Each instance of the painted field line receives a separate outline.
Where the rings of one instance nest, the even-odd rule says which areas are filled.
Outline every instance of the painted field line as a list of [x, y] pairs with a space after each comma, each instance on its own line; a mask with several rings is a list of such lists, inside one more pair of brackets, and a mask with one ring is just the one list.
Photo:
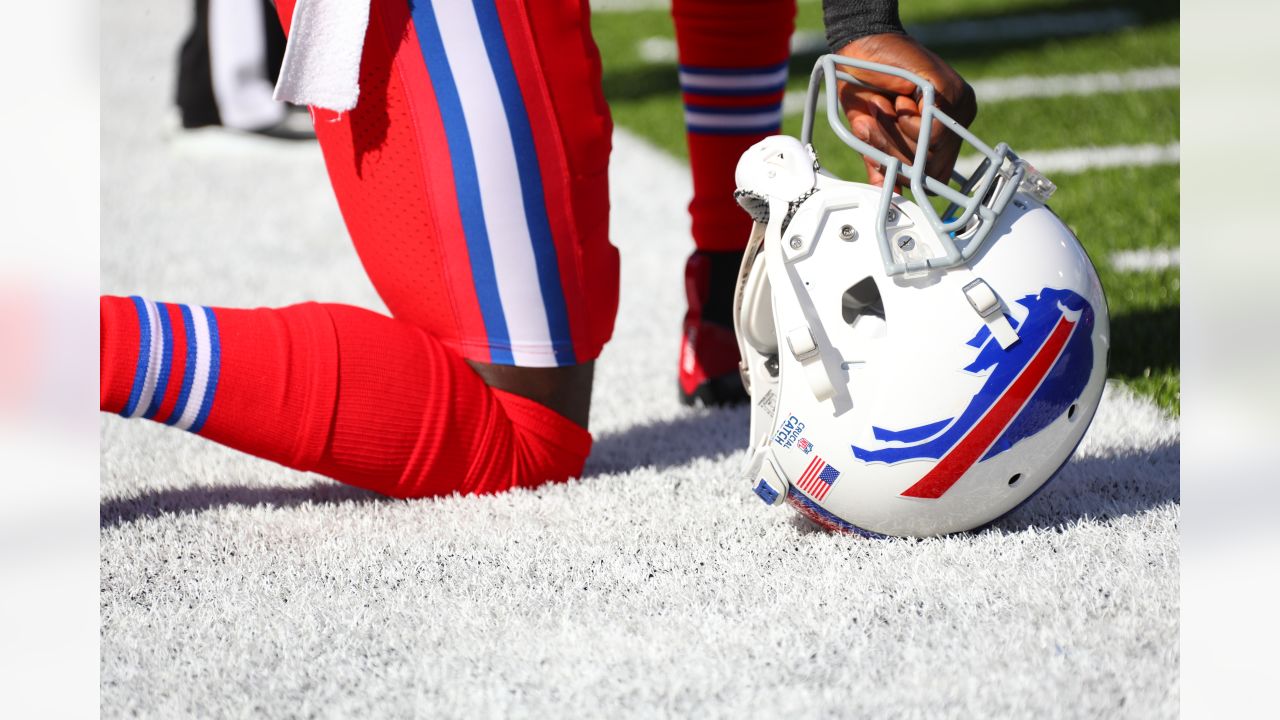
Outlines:
[[979, 101], [987, 103], [1019, 99], [1087, 95], [1174, 88], [1179, 86], [1179, 68], [1175, 66], [1161, 66], [1120, 72], [1102, 72], [1070, 75], [1024, 76], [978, 80], [972, 83]]
[[[1120, 72], [1105, 72], [1040, 76], [1030, 75], [972, 81], [979, 105], [1024, 99], [1090, 95], [1174, 88], [1180, 85], [1180, 69], [1174, 66], [1160, 66]], [[786, 94], [784, 100], [784, 115], [803, 112], [806, 90], [793, 90]]]
[[[1141, 167], [1178, 164], [1180, 157], [1180, 144], [1175, 142], [1166, 145], [1148, 144], [1073, 148], [1054, 150], [1033, 150], [1017, 153], [1046, 175], [1077, 173], [1092, 170], [1119, 167]], [[980, 164], [981, 159], [977, 156], [964, 156], [958, 162], [956, 168], [967, 175]]]
[[1110, 257], [1111, 264], [1114, 269], [1125, 272], [1152, 271], [1180, 267], [1180, 248], [1152, 248], [1114, 252]]
[[[1039, 13], [993, 18], [906, 25], [908, 33], [925, 45], [960, 45], [1032, 40], [1051, 37], [1063, 37], [1112, 32], [1140, 24], [1141, 18], [1136, 12], [1122, 8], [1103, 9], [1066, 13]], [[642, 59], [651, 63], [671, 63], [677, 60], [676, 48], [673, 38], [652, 37], [641, 40], [636, 50]], [[791, 42], [792, 53], [798, 55], [817, 55], [828, 51], [824, 32], [806, 30], [794, 33]]]

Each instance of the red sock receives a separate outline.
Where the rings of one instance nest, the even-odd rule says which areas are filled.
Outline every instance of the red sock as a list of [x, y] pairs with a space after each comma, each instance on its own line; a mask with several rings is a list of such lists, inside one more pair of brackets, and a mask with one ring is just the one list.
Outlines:
[[172, 424], [233, 448], [301, 470], [312, 471], [393, 497], [420, 497], [453, 493], [488, 493], [579, 475], [591, 445], [589, 432], [532, 400], [489, 388], [455, 352], [411, 324], [351, 306], [309, 303], [277, 309], [242, 310], [159, 303], [136, 298], [102, 297], [101, 302], [101, 410]]
[[794, 25], [795, 0], [675, 0], [673, 5], [694, 195], [689, 207], [692, 218], [692, 235], [699, 251], [741, 251], [745, 246], [752, 222], [733, 200], [734, 172], [739, 156], [754, 143], [780, 131], [790, 39]]

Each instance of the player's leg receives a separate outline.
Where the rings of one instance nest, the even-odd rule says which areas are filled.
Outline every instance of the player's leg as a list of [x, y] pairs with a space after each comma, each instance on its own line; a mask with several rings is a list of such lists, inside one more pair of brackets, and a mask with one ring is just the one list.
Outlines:
[[[524, 16], [518, 5], [475, 4], [468, 18], [449, 15], [468, 8], [379, 0], [373, 5], [361, 68], [361, 99], [355, 110], [338, 118], [318, 112], [318, 132], [339, 203], [365, 267], [397, 320], [342, 306], [303, 305], [279, 310], [234, 311], [188, 308], [177, 331], [172, 311], [140, 300], [103, 299], [103, 408], [170, 422], [254, 454], [396, 496], [493, 491], [579, 473], [591, 441], [585, 429], [590, 393], [590, 364], [611, 333], [617, 294], [617, 255], [607, 239], [607, 191], [604, 181], [609, 131], [584, 9], [572, 2]], [[467, 23], [485, 28], [475, 47], [447, 47], [445, 40], [465, 33]], [[478, 100], [471, 91], [486, 83], [502, 92]], [[556, 65], [554, 52], [571, 53], [576, 44], [583, 52]], [[599, 102], [596, 107], [582, 101], [584, 83]], [[292, 4], [283, 0], [279, 7], [287, 26]], [[197, 382], [203, 382], [200, 404], [192, 405]]]
[[486, 493], [578, 475], [592, 442], [588, 431], [534, 401], [488, 387], [456, 353], [414, 325], [355, 307], [310, 303], [278, 309], [228, 309], [153, 302], [139, 298], [101, 298], [101, 410], [165, 423], [237, 449], [300, 470], [317, 472], [394, 497], [418, 497], [453, 493]]
[[608, 160], [611, 124], [601, 90], [599, 57], [590, 35], [586, 4], [580, 1], [437, 3], [380, 0], [373, 5], [361, 68], [359, 105], [347, 114], [317, 111], [317, 130], [338, 201], [365, 269], [393, 315], [422, 327], [465, 357], [490, 384], [537, 400], [586, 425], [592, 362], [611, 333], [617, 300], [617, 252], [608, 241]]
[[742, 252], [750, 229], [750, 219], [737, 207], [732, 195], [736, 161], [751, 144], [780, 131], [790, 40], [794, 24], [795, 0], [674, 0], [673, 8], [694, 195], [689, 207], [696, 250], [686, 265], [686, 291], [689, 304], [683, 327], [679, 372], [680, 397], [686, 402], [718, 403], [745, 400], [737, 369], [739, 359], [731, 318], [732, 296]]

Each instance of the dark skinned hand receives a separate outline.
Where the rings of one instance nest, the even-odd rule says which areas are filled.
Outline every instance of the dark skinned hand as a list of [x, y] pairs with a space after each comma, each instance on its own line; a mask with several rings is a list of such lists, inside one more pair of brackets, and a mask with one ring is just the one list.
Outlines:
[[[881, 91], [859, 87], [850, 83], [840, 83], [840, 98], [852, 131], [857, 137], [908, 164], [912, 162], [921, 125], [921, 112], [915, 97], [916, 86], [901, 78], [843, 66], [840, 68]], [[977, 111], [976, 99], [972, 88], [945, 61], [910, 37], [896, 34], [877, 34], [855, 40], [842, 47], [838, 55], [903, 68], [930, 82], [935, 90], [935, 105], [966, 128], [973, 122]], [[947, 183], [960, 151], [961, 139], [935, 119], [930, 137], [926, 172], [931, 177]], [[884, 181], [884, 168], [874, 160], [864, 157], [870, 184], [881, 185]]]

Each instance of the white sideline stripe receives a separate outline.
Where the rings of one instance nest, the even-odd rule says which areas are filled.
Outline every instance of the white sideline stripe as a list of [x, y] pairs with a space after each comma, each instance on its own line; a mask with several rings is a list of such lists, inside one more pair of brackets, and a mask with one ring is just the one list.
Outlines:
[[1114, 269], [1125, 272], [1132, 272], [1158, 270], [1180, 267], [1180, 248], [1157, 248], [1122, 251], [1114, 253], [1109, 258]]
[[591, 13], [627, 12], [642, 10], [650, 10], [670, 8], [672, 0], [593, 0], [590, 4]]
[[[673, 0], [593, 0], [590, 4], [592, 13], [629, 12], [647, 10], [670, 9]], [[820, 0], [798, 0], [798, 4], [816, 4]]]
[[[979, 105], [1023, 99], [1089, 95], [1174, 88], [1180, 86], [1180, 68], [1173, 66], [1162, 66], [1121, 72], [1105, 72], [1040, 76], [1028, 75], [972, 81]], [[803, 113], [806, 90], [792, 90], [784, 96], [784, 114]]]
[[1119, 72], [1102, 72], [1070, 75], [1020, 76], [976, 81], [972, 83], [979, 101], [987, 103], [1028, 98], [1040, 98], [1140, 91], [1178, 87], [1180, 83], [1180, 69], [1175, 66], [1162, 66]]
[[[944, 43], [951, 45], [964, 44], [991, 43], [1090, 34], [1117, 30], [1136, 25], [1141, 21], [1138, 13], [1122, 8], [1106, 9], [1068, 13], [1044, 13], [976, 20], [965, 20], [909, 25], [905, 27], [908, 33], [925, 45]], [[638, 56], [650, 63], [667, 63], [677, 61], [675, 40], [661, 37], [651, 37], [641, 40], [637, 46]], [[791, 48], [793, 54], [819, 54], [827, 52], [825, 33], [814, 31], [800, 31], [793, 34]]]
[[[1179, 163], [1181, 146], [1177, 142], [1165, 145], [1148, 144], [1075, 148], [1056, 150], [1034, 150], [1017, 154], [1032, 164], [1037, 170], [1048, 175], [1077, 173], [1091, 170], [1118, 167], [1144, 167]], [[957, 170], [967, 175], [977, 168], [981, 161], [981, 156], [971, 155], [962, 157], [957, 163]]]

